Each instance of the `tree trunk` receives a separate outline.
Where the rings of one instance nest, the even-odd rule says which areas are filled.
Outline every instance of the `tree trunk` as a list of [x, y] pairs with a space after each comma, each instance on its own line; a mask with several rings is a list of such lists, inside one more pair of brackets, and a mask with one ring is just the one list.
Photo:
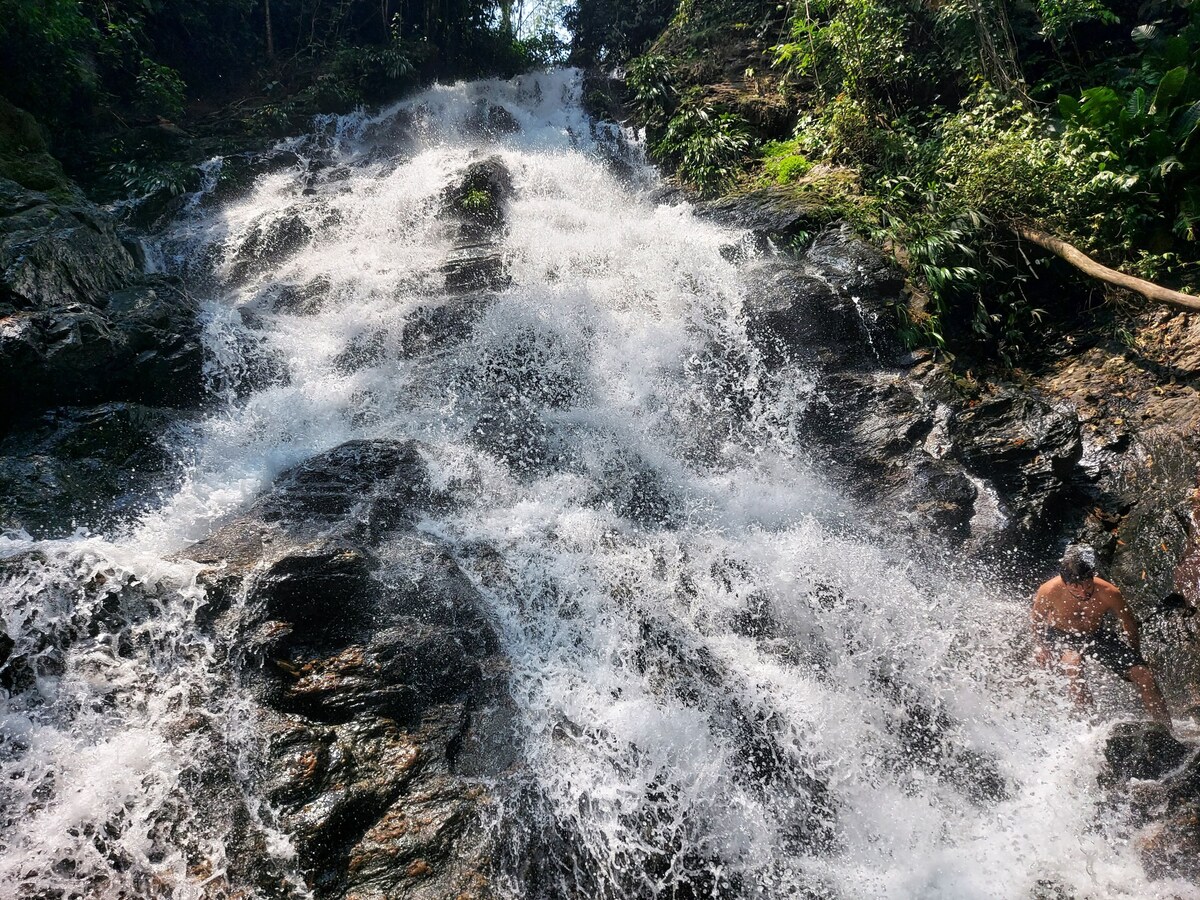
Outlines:
[[1200, 311], [1200, 297], [1188, 295], [1118, 271], [1098, 263], [1069, 243], [1046, 233], [1022, 225], [1014, 225], [1010, 228], [1018, 235], [1051, 252], [1094, 279], [1141, 294], [1148, 299], [1192, 312]]
[[270, 0], [264, 0], [265, 30], [267, 58], [273, 62], [275, 59], [275, 50], [271, 9]]

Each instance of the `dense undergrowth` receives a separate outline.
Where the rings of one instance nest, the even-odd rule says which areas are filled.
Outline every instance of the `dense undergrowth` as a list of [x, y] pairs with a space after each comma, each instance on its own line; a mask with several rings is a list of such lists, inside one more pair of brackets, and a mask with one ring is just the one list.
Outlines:
[[1073, 279], [1063, 266], [1017, 238], [1014, 226], [1031, 226], [1060, 236], [1110, 265], [1169, 286], [1195, 291], [1200, 281], [1200, 4], [1168, 2], [1102, 4], [1099, 0], [1042, 0], [1020, 5], [1003, 0], [795, 0], [783, 6], [751, 0], [682, 1], [660, 37], [626, 65], [630, 104], [654, 154], [700, 191], [712, 195], [769, 186], [854, 226], [893, 250], [908, 271], [917, 298], [899, 310], [909, 342], [954, 347], [1015, 365], [1040, 350], [1047, 317], [1060, 320], [1074, 315], [1095, 287]]

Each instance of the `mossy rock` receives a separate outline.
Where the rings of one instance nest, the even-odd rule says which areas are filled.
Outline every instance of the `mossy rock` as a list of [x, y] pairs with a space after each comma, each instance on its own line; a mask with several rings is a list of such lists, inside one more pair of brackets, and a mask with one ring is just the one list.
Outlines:
[[32, 115], [0, 97], [0, 177], [8, 178], [29, 189], [59, 193], [69, 193], [70, 185], [59, 162], [49, 154], [46, 136]]

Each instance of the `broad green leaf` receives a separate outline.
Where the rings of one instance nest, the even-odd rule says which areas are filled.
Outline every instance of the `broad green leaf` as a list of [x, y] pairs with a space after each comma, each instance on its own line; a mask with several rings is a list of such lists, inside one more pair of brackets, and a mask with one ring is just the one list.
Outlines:
[[1164, 130], [1156, 129], [1146, 136], [1146, 145], [1151, 155], [1151, 158], [1158, 157], [1160, 158], [1172, 155], [1175, 148], [1175, 144]]
[[1145, 91], [1142, 87], [1138, 87], [1130, 97], [1127, 103], [1126, 108], [1131, 119], [1142, 118], [1148, 111], [1147, 97]]
[[1124, 102], [1114, 89], [1105, 86], [1086, 89], [1081, 96], [1080, 112], [1083, 118], [1090, 124], [1096, 126], [1112, 125], [1117, 119], [1120, 111], [1124, 106]]
[[1196, 101], [1186, 108], [1177, 113], [1172, 128], [1172, 137], [1180, 144], [1186, 143], [1195, 131], [1200, 121], [1200, 101]]
[[1058, 97], [1057, 103], [1059, 114], [1063, 120], [1069, 120], [1078, 116], [1080, 112], [1080, 104], [1077, 98], [1070, 95], [1062, 94]]
[[1178, 66], [1165, 73], [1159, 83], [1150, 111], [1151, 115], [1159, 115], [1169, 110], [1175, 98], [1183, 87], [1189, 74], [1187, 66]]
[[1161, 178], [1165, 178], [1176, 172], [1182, 172], [1184, 168], [1181, 162], [1174, 156], [1168, 156], [1161, 160], [1156, 167], [1158, 173]]

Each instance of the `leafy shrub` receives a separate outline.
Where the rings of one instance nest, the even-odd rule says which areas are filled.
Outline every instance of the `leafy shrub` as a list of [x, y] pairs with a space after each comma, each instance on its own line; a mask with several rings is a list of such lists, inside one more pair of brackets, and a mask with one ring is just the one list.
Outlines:
[[170, 118], [178, 118], [183, 111], [186, 86], [176, 71], [170, 67], [156, 63], [148, 57], [142, 56], [140, 70], [136, 78], [137, 93], [136, 104], [139, 111], [146, 115], [160, 115]]
[[1118, 22], [1118, 17], [1098, 0], [1036, 0], [1036, 9], [1042, 24], [1041, 34], [1055, 42], [1062, 42], [1075, 27], [1086, 22], [1095, 21], [1110, 24]]
[[130, 196], [145, 197], [160, 193], [176, 196], [197, 188], [198, 176], [195, 168], [181, 163], [163, 163], [155, 164], [137, 161], [127, 161], [110, 166], [109, 177], [124, 188]]
[[641, 122], [651, 129], [656, 129], [666, 123], [669, 110], [676, 96], [670, 62], [664, 57], [655, 53], [636, 58], [628, 68], [626, 83], [632, 94], [634, 107]]
[[733, 113], [718, 112], [711, 106], [693, 97], [679, 109], [669, 122], [664, 136], [654, 149], [658, 155], [677, 164], [679, 173], [684, 179], [706, 193], [712, 193], [730, 184], [744, 164], [746, 155], [752, 145], [752, 140], [745, 120]]
[[383, 45], [342, 43], [335, 49], [329, 71], [321, 90], [331, 95], [339, 106], [381, 97], [389, 90], [393, 90], [414, 71], [413, 51], [400, 36], [400, 16], [393, 17], [389, 40]]
[[843, 92], [816, 112], [801, 119], [796, 128], [796, 136], [800, 147], [810, 156], [868, 168], [878, 168], [890, 159], [904, 156], [906, 151], [901, 137], [872, 116], [865, 105]]
[[460, 202], [460, 206], [463, 211], [470, 213], [478, 213], [488, 211], [492, 206], [492, 196], [486, 191], [478, 189], [473, 189], [464, 194]]
[[890, 0], [811, 0], [798, 6], [789, 24], [788, 40], [771, 48], [775, 66], [784, 70], [790, 78], [812, 78], [827, 98], [845, 93], [860, 103], [873, 104], [908, 94], [908, 85], [917, 74], [922, 57], [910, 51], [909, 36], [915, 27], [910, 5]]

